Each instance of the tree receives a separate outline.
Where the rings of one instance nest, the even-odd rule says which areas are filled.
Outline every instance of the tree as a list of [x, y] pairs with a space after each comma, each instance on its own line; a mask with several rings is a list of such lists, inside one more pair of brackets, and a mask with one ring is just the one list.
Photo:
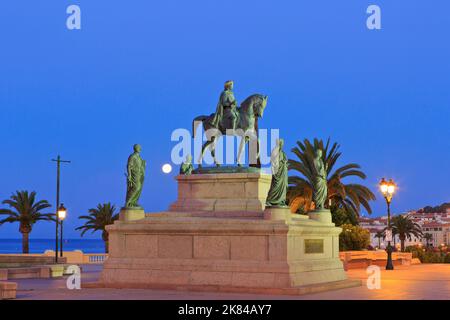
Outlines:
[[45, 213], [41, 213], [41, 211], [52, 206], [45, 200], [36, 201], [36, 192], [34, 191], [30, 193], [27, 191], [16, 191], [16, 193], [11, 195], [10, 199], [2, 201], [2, 204], [8, 205], [11, 209], [0, 209], [0, 215], [8, 216], [0, 221], [0, 225], [8, 222], [9, 223], [19, 222], [19, 232], [22, 233], [22, 251], [24, 254], [29, 253], [29, 234], [31, 233], [33, 225], [38, 221], [55, 221], [55, 214]]
[[378, 238], [378, 248], [381, 248], [381, 241], [382, 237], [384, 240], [385, 236], [385, 233], [382, 231], [378, 231], [377, 233], [376, 231], [375, 238]]
[[429, 247], [429, 242], [433, 240], [433, 238], [432, 234], [428, 233], [426, 233], [423, 235], [423, 239], [427, 240], [426, 241], [426, 246]]
[[118, 221], [119, 215], [115, 213], [116, 207], [109, 202], [102, 204], [98, 204], [96, 208], [92, 208], [88, 210], [90, 214], [86, 216], [80, 216], [79, 219], [83, 219], [87, 220], [84, 225], [76, 228], [76, 230], [81, 230], [81, 237], [89, 230], [93, 230], [91, 232], [102, 231], [102, 239], [105, 244], [105, 252], [108, 253], [109, 251], [109, 236], [107, 231], [105, 227], [114, 223], [117, 219]]
[[[323, 162], [327, 165], [328, 195], [328, 200], [331, 200], [331, 206], [343, 209], [356, 221], [359, 216], [362, 207], [364, 207], [369, 214], [372, 212], [369, 202], [375, 199], [375, 195], [366, 187], [360, 184], [350, 183], [345, 184], [342, 180], [347, 177], [357, 177], [365, 180], [366, 176], [360, 169], [361, 167], [355, 163], [349, 163], [332, 171], [341, 154], [338, 143], [333, 143], [330, 147], [330, 139], [324, 144], [323, 140], [314, 139], [313, 144], [307, 138], [303, 142], [297, 141], [297, 146], [291, 150], [299, 160], [289, 160], [290, 170], [297, 171], [301, 175], [288, 177], [290, 186], [288, 195], [291, 202], [300, 196], [309, 203], [304, 207], [311, 207], [313, 196], [313, 183], [315, 172], [313, 161], [317, 149], [321, 149]], [[329, 208], [329, 203], [325, 203], [326, 207]]]
[[433, 206], [426, 206], [423, 208], [418, 210], [418, 213], [443, 213], [447, 212], [448, 209], [450, 209], [450, 203], [444, 203], [442, 204], [437, 206], [431, 207]]
[[405, 248], [404, 243], [407, 237], [410, 241], [413, 235], [418, 238], [421, 238], [423, 234], [420, 225], [412, 221], [410, 216], [404, 215], [393, 216], [392, 221], [392, 230], [393, 234], [398, 234], [401, 244], [401, 250], [403, 253]]
[[333, 206], [330, 208], [332, 217], [332, 221], [336, 226], [340, 226], [344, 224], [358, 225], [358, 221], [356, 217], [354, 215], [350, 214], [345, 210], [343, 208], [335, 207], [337, 206]]
[[365, 249], [369, 246], [370, 242], [370, 235], [369, 231], [361, 227], [349, 224], [345, 224], [341, 226], [343, 230], [339, 236], [339, 243], [340, 251], [356, 250], [360, 250]]

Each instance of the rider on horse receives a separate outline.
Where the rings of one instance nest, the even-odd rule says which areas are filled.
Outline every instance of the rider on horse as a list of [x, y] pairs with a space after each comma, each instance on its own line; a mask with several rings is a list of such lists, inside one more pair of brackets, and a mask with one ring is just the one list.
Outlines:
[[[211, 122], [211, 125], [216, 128], [218, 128], [221, 126], [225, 128], [230, 128], [234, 131], [237, 127], [238, 115], [236, 108], [237, 108], [237, 102], [234, 96], [233, 89], [233, 82], [234, 81], [230, 80], [224, 83], [224, 90], [221, 94], [217, 105], [216, 112]], [[223, 120], [227, 121], [224, 124]]]

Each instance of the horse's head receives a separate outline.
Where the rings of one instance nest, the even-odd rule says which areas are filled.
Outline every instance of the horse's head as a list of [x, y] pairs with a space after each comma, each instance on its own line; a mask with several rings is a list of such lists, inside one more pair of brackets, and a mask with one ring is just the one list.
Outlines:
[[258, 95], [258, 102], [254, 104], [256, 105], [254, 107], [255, 116], [258, 117], [262, 118], [264, 113], [265, 108], [266, 108], [268, 96], [264, 95]]
[[255, 94], [250, 96], [241, 103], [241, 108], [244, 114], [250, 114], [257, 118], [261, 117], [262, 119], [267, 103], [267, 101], [268, 97], [264, 95], [259, 94]]

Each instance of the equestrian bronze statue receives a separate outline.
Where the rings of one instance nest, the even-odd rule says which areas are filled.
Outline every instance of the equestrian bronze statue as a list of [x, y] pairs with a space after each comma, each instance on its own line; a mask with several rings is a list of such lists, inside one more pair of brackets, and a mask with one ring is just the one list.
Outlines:
[[[239, 147], [236, 161], [238, 166], [242, 166], [240, 161], [243, 150], [249, 141], [258, 141], [257, 128], [257, 119], [262, 118], [267, 102], [268, 97], [260, 94], [254, 94], [245, 99], [239, 107], [232, 91], [233, 87], [233, 81], [226, 81], [224, 90], [221, 94], [216, 108], [216, 112], [208, 116], [204, 115], [196, 117], [193, 121], [193, 137], [195, 138], [197, 126], [201, 123], [206, 134], [207, 141], [203, 144], [201, 153], [198, 160], [199, 168], [201, 166], [205, 151], [209, 148], [215, 164], [219, 166], [216, 158], [215, 151], [216, 143], [219, 137], [223, 135], [236, 136], [242, 137]], [[255, 157], [257, 162], [259, 156], [256, 151]]]

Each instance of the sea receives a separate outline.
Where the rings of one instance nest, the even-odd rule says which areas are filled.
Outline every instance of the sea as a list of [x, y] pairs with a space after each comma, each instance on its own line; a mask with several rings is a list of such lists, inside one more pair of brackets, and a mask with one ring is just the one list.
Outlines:
[[[80, 250], [84, 253], [105, 253], [104, 242], [100, 239], [64, 239], [63, 242], [63, 251], [69, 251]], [[43, 253], [47, 250], [55, 250], [55, 239], [30, 239], [29, 248], [29, 253]], [[0, 239], [0, 254], [22, 253], [22, 239]]]

